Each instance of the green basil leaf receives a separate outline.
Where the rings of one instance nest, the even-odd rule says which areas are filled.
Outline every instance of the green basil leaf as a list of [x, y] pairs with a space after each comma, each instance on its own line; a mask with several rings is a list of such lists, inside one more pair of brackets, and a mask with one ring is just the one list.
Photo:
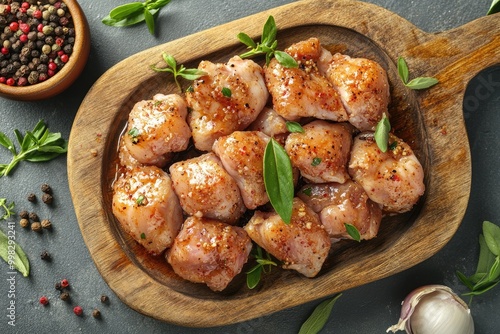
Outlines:
[[322, 159], [318, 157], [314, 157], [316, 158], [313, 158], [311, 165], [314, 167], [319, 165], [320, 163], [321, 165]]
[[124, 4], [116, 7], [110, 11], [109, 16], [111, 18], [118, 21], [125, 19], [130, 16], [138, 13], [144, 10], [144, 3], [140, 2], [131, 2], [133, 3]]
[[308, 196], [310, 197], [312, 194], [312, 188], [310, 187], [306, 187], [308, 188], [305, 188], [302, 190], [302, 194], [303, 193]]
[[333, 307], [335, 303], [342, 294], [338, 294], [332, 298], [324, 301], [318, 305], [310, 316], [302, 325], [300, 329], [299, 334], [315, 334], [319, 332], [323, 328], [327, 321], [330, 316]]
[[360, 242], [361, 240], [361, 236], [359, 231], [354, 225], [346, 223], [344, 223], [344, 225], [348, 234], [350, 235], [353, 240]]
[[4, 133], [0, 132], [0, 145], [1, 145], [8, 149], [11, 153], [15, 155], [16, 154], [16, 150], [14, 145], [13, 143]]
[[484, 221], [482, 226], [483, 230], [483, 234], [485, 239], [485, 241], [490, 251], [496, 256], [500, 256], [500, 227], [488, 221]]
[[253, 39], [249, 37], [246, 33], [240, 32], [237, 36], [238, 40], [250, 48], [256, 48], [257, 46], [257, 45], [253, 40]]
[[287, 68], [298, 68], [298, 64], [294, 58], [287, 53], [282, 51], [276, 51], [275, 50], [274, 55], [278, 62], [283, 66]]
[[144, 15], [145, 21], [147, 25], [149, 31], [151, 35], [154, 35], [155, 31], [155, 20], [152, 13], [151, 13], [149, 9], [144, 9]]
[[227, 87], [223, 87], [221, 91], [223, 96], [229, 98], [230, 98], [232, 94], [231, 90]]
[[262, 267], [263, 266], [259, 265], [254, 266], [251, 270], [247, 272], [246, 278], [247, 286], [249, 289], [253, 289], [257, 286], [260, 281], [261, 276], [262, 272]]
[[416, 90], [425, 89], [435, 85], [439, 82], [436, 78], [430, 77], [418, 77], [416, 78], [411, 80], [407, 83], [404, 85], [408, 88]]
[[301, 124], [297, 122], [289, 121], [286, 122], [286, 127], [289, 132], [294, 133], [303, 133], [305, 132]]
[[403, 57], [399, 57], [398, 60], [397, 65], [398, 73], [400, 77], [404, 84], [407, 84], [409, 79], [409, 70], [406, 62]]
[[379, 148], [382, 152], [386, 152], [388, 147], [388, 143], [389, 133], [391, 129], [391, 126], [389, 121], [385, 114], [384, 114], [382, 118], [377, 124], [374, 135], [375, 140]]
[[493, 0], [491, 5], [487, 13], [487, 15], [489, 15], [500, 12], [500, 0]]
[[286, 224], [289, 224], [291, 220], [294, 194], [293, 175], [291, 161], [283, 147], [273, 138], [267, 144], [264, 154], [263, 165], [264, 182], [266, 190], [272, 206]]
[[478, 274], [480, 273], [484, 275], [484, 274], [488, 273], [489, 269], [490, 269], [494, 262], [496, 257], [495, 256], [489, 249], [487, 245], [483, 234], [480, 234], [479, 239], [480, 250], [478, 262], [476, 272]]
[[25, 277], [29, 276], [30, 268], [29, 261], [25, 253], [21, 247], [16, 243], [12, 240], [8, 238], [4, 232], [0, 230], [0, 257], [7, 263], [8, 263], [11, 269], [16, 269]]
[[269, 16], [263, 28], [263, 30], [261, 38], [261, 44], [265, 46], [269, 46], [276, 40], [277, 30], [276, 24], [273, 16]]

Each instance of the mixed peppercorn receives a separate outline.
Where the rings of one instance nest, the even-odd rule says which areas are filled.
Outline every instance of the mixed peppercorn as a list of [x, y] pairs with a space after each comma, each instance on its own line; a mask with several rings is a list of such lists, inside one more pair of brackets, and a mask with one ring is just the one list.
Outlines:
[[60, 0], [29, 0], [21, 2], [9, 0], [0, 0], [0, 39], [2, 43], [0, 47], [0, 83], [12, 86], [21, 86], [32, 85], [46, 80], [53, 76], [68, 62], [73, 50], [75, 39], [75, 31], [72, 18], [66, 4]]

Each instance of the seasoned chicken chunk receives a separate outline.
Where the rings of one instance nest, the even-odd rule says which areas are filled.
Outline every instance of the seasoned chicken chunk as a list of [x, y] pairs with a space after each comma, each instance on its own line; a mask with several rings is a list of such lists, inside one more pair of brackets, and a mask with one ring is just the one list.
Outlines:
[[219, 157], [225, 169], [234, 179], [239, 187], [244, 204], [249, 209], [254, 209], [268, 202], [269, 200], [265, 188], [263, 176], [263, 159], [266, 146], [270, 139], [268, 136], [258, 131], [235, 131], [230, 135], [221, 137], [215, 141], [213, 148], [213, 152]]
[[187, 106], [183, 98], [175, 94], [167, 95], [157, 94], [150, 100], [141, 101], [135, 104], [129, 115], [127, 129], [123, 136], [123, 139], [129, 153], [138, 161], [143, 164], [151, 164], [159, 167], [163, 167], [168, 159], [164, 156], [174, 152], [184, 151], [188, 146], [191, 135], [191, 131], [186, 121], [187, 110]]
[[171, 180], [166, 172], [155, 166], [144, 166], [134, 168], [119, 177], [113, 185], [112, 212], [124, 230], [129, 234], [151, 254], [158, 255], [171, 245], [180, 228], [183, 221], [183, 214], [179, 201], [172, 188]]
[[339, 93], [343, 104], [347, 112], [349, 122], [361, 131], [374, 130], [376, 125], [380, 120], [384, 112], [388, 117], [388, 106], [390, 98], [389, 85], [386, 71], [376, 62], [372, 60], [364, 58], [352, 58], [346, 55], [336, 54], [331, 57], [326, 74], [327, 77]]
[[265, 67], [265, 78], [267, 87], [272, 97], [273, 108], [280, 115], [288, 120], [296, 121], [303, 117], [314, 117], [321, 119], [343, 122], [347, 120], [347, 113], [343, 106], [338, 93], [335, 89], [332, 84], [324, 75], [320, 73], [317, 66], [317, 62], [321, 53], [320, 41], [316, 38], [312, 38], [295, 44], [284, 51], [289, 54], [299, 63], [298, 68], [287, 68], [280, 64], [275, 58], [270, 61], [269, 66]]
[[399, 138], [392, 134], [389, 135], [389, 142], [392, 149], [388, 149], [386, 153], [381, 152], [376, 143], [372, 133], [362, 133], [355, 138], [351, 154], [349, 165], [349, 173], [354, 181], [358, 183], [364, 188], [371, 200], [382, 205], [384, 211], [399, 213], [408, 212], [416, 203], [425, 190], [423, 168], [415, 155], [409, 145]]
[[230, 224], [234, 224], [245, 211], [245, 207], [241, 197], [240, 191], [235, 180], [227, 173], [218, 157], [212, 152], [200, 156], [172, 164], [169, 169], [173, 183], [174, 190], [180, 201], [182, 208], [187, 214], [202, 217], [217, 219]]
[[382, 211], [379, 205], [370, 200], [363, 188], [352, 180], [349, 180], [342, 184], [337, 183], [311, 184], [304, 185], [297, 195], [300, 198], [318, 214], [322, 223], [326, 230], [332, 238], [341, 239], [353, 239], [346, 231], [345, 223], [352, 224], [359, 232], [362, 240], [367, 240], [373, 238], [377, 235], [382, 217]]
[[170, 249], [167, 251], [166, 258], [176, 274], [185, 279], [197, 283], [205, 283], [212, 291], [223, 291], [235, 276], [241, 272], [243, 266], [247, 261], [253, 244], [246, 232], [240, 227], [232, 226], [216, 220], [207, 218], [188, 217]]
[[343, 183], [349, 178], [347, 167], [352, 140], [352, 135], [349, 126], [338, 123], [330, 123], [326, 121], [316, 120], [303, 126], [304, 133], [295, 132], [289, 135], [285, 144], [285, 149], [290, 158], [293, 166], [299, 169], [303, 177], [314, 183], [335, 182]]
[[255, 120], [267, 102], [269, 94], [266, 88], [261, 68], [257, 63], [247, 59], [243, 60], [238, 56], [234, 56], [225, 64], [215, 64], [208, 61], [201, 61], [198, 68], [207, 74], [193, 82], [192, 91], [186, 93], [188, 105], [192, 110], [188, 118], [196, 148], [203, 151], [209, 151], [212, 147], [214, 141], [221, 136], [230, 134], [235, 131], [244, 129]]
[[247, 129], [251, 131], [260, 131], [270, 137], [272, 137], [282, 144], [284, 144], [288, 132], [286, 124], [286, 120], [282, 117], [273, 109], [268, 107], [264, 107], [264, 108], [257, 118]]
[[298, 198], [294, 198], [293, 205], [292, 219], [290, 224], [285, 224], [278, 214], [273, 212], [269, 213], [260, 211], [256, 211], [253, 216], [244, 228], [247, 232], [252, 240], [283, 263], [283, 268], [296, 270], [307, 277], [313, 277], [317, 275], [329, 253], [331, 243], [328, 235], [321, 223], [317, 214], [302, 201]]

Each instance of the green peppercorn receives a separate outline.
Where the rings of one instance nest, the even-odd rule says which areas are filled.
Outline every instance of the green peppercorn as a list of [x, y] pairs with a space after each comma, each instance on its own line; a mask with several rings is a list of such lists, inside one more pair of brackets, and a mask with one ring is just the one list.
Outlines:
[[46, 44], [42, 47], [42, 53], [47, 55], [51, 53], [52, 49], [50, 45]]

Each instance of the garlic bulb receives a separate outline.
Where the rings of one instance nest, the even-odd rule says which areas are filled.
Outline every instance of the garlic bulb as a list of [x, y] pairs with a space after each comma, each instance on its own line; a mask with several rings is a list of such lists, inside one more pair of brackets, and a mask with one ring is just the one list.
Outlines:
[[400, 330], [405, 330], [410, 334], [474, 334], [474, 325], [470, 310], [465, 302], [452, 291], [449, 287], [441, 285], [428, 285], [416, 289], [409, 294], [402, 303], [401, 315], [398, 323], [387, 329], [387, 332], [392, 331], [393, 333]]

